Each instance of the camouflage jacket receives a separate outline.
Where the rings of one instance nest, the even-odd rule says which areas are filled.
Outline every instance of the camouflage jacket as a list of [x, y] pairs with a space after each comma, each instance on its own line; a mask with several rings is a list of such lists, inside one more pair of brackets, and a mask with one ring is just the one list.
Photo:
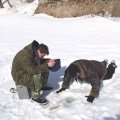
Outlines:
[[33, 75], [42, 73], [47, 72], [48, 72], [48, 68], [47, 61], [46, 61], [42, 63], [41, 64], [39, 60], [38, 62], [35, 58], [36, 46], [40, 44], [36, 41], [33, 41], [33, 42], [25, 47], [17, 53], [13, 60], [12, 64], [12, 68], [11, 72], [13, 79], [14, 80], [16, 85], [17, 85], [21, 84], [29, 87], [32, 88], [33, 84]]

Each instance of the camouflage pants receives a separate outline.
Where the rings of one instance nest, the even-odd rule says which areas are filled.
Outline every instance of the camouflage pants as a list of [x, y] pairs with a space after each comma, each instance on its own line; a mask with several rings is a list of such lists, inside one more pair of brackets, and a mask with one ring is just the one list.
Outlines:
[[49, 72], [44, 72], [46, 73], [42, 73], [37, 75], [33, 75], [34, 89], [33, 91], [32, 89], [32, 98], [36, 98], [40, 97], [40, 92], [41, 88], [47, 85], [48, 78], [49, 74]]

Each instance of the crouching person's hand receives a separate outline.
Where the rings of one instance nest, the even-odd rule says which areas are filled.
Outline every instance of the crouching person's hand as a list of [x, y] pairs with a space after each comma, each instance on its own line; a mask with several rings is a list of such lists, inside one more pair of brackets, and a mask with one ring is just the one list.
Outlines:
[[93, 102], [95, 98], [96, 97], [94, 97], [92, 95], [86, 96], [84, 97], [87, 97], [87, 101], [91, 103], [93, 103]]
[[56, 63], [54, 59], [50, 59], [47, 64], [48, 64], [49, 69], [50, 68], [54, 67]]

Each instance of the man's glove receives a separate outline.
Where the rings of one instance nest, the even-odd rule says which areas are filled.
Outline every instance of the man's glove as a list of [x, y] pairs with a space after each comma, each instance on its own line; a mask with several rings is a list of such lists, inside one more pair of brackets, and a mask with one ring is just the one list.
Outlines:
[[47, 59], [43, 59], [45, 58], [41, 59], [40, 60], [40, 64], [43, 64], [47, 62], [49, 60]]
[[87, 97], [87, 101], [91, 103], [93, 103], [93, 102], [95, 98], [96, 97], [94, 97], [90, 95], [88, 96], [84, 96]]

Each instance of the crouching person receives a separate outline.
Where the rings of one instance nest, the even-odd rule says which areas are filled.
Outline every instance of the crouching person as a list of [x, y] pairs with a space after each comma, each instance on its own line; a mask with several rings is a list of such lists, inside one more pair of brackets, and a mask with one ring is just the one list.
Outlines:
[[32, 92], [31, 93], [32, 100], [38, 103], [42, 104], [46, 104], [48, 102], [40, 93], [41, 90], [49, 90], [54, 89], [50, 86], [47, 86], [47, 82], [49, 74], [49, 69], [50, 69], [55, 66], [55, 60], [50, 59], [46, 59], [43, 57], [49, 54], [49, 50], [47, 46], [44, 44], [40, 44], [36, 41], [34, 40], [33, 42], [25, 47], [17, 53], [13, 60], [11, 73], [16, 85], [22, 85], [26, 86], [26, 87], [31, 89]]
[[94, 60], [77, 60], [73, 62], [66, 68], [65, 72], [62, 85], [60, 89], [57, 91], [56, 92], [58, 93], [64, 91], [64, 90], [69, 88], [71, 80], [75, 79], [81, 82], [86, 81], [84, 82], [90, 83], [92, 87], [90, 92], [88, 96], [85, 97], [87, 97], [87, 101], [91, 103], [94, 101], [95, 97], [98, 97], [99, 95], [101, 83], [101, 81], [111, 79], [113, 75], [115, 72], [116, 67], [117, 67], [114, 61], [112, 61], [107, 67], [107, 60], [105, 60], [101, 62]]

